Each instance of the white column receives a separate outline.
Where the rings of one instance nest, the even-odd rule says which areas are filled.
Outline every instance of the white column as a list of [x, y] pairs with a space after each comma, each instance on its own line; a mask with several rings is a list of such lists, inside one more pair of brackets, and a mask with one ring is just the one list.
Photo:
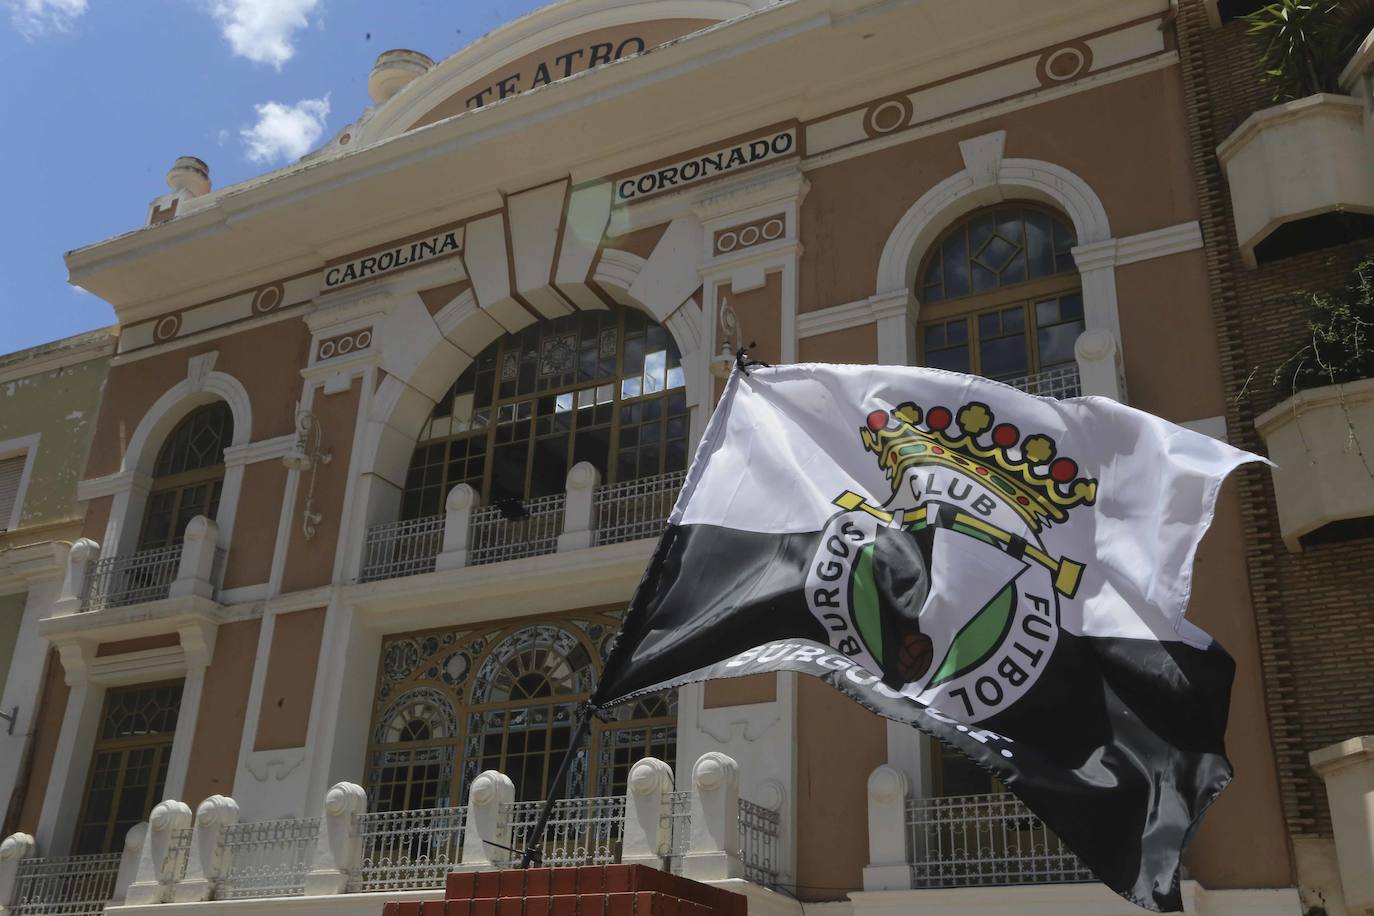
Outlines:
[[0, 916], [11, 911], [15, 903], [14, 899], [17, 881], [17, 871], [22, 860], [32, 855], [35, 849], [35, 842], [32, 836], [22, 833], [15, 833], [6, 838], [0, 845]]
[[173, 833], [191, 827], [192, 811], [184, 802], [168, 799], [154, 807], [149, 817], [147, 834], [137, 871], [137, 878], [128, 888], [125, 896], [126, 906], [141, 906], [166, 902], [170, 899], [172, 887], [178, 876], [171, 873], [174, 860], [171, 856]]
[[442, 550], [436, 559], [436, 570], [460, 568], [467, 565], [471, 531], [471, 514], [478, 501], [478, 494], [470, 485], [463, 483], [455, 486], [447, 495]]
[[308, 897], [339, 894], [344, 893], [349, 879], [361, 868], [363, 851], [356, 818], [366, 811], [367, 801], [365, 791], [355, 783], [341, 782], [332, 787], [326, 795], [313, 865], [306, 877], [304, 894]]
[[66, 643], [58, 646], [66, 682], [70, 689], [45, 793], [36, 839], [46, 854], [64, 855], [71, 844], [82, 801], [90, 759], [104, 698], [104, 689], [88, 682], [87, 666], [93, 654], [93, 646], [86, 643]]
[[867, 782], [867, 799], [869, 864], [864, 868], [864, 891], [909, 889], [911, 885], [911, 871], [907, 845], [906, 812], [909, 787], [905, 773], [890, 765], [881, 765], [872, 772]]
[[557, 548], [559, 552], [590, 547], [593, 543], [595, 524], [595, 491], [601, 480], [598, 470], [591, 463], [579, 462], [572, 467], [567, 475], [563, 533], [559, 535]]
[[219, 529], [214, 521], [204, 516], [196, 516], [188, 523], [184, 536], [177, 577], [170, 586], [169, 595], [175, 597], [193, 595], [212, 599], [214, 593], [212, 575], [215, 555], [219, 542]]
[[693, 794], [691, 810], [691, 845], [684, 857], [683, 876], [702, 881], [713, 881], [743, 877], [743, 867], [739, 857], [740, 847], [738, 825], [739, 785], [738, 765], [734, 759], [715, 751], [701, 755], [692, 770]]
[[510, 846], [510, 829], [506, 818], [502, 816], [502, 806], [514, 803], [515, 793], [513, 782], [499, 771], [489, 770], [477, 775], [470, 788], [463, 836], [462, 863], [456, 870], [488, 870], [498, 867], [493, 859], [504, 860], [508, 855], [505, 848]]
[[110, 903], [114, 905], [122, 905], [125, 901], [129, 886], [137, 880], [139, 865], [149, 833], [149, 823], [145, 821], [136, 824], [128, 830], [126, 834], [113, 894]]
[[183, 795], [202, 699], [206, 669], [210, 663], [213, 653], [216, 631], [215, 627], [198, 623], [179, 627], [179, 635], [186, 666], [186, 670], [172, 746], [169, 753], [167, 774], [163, 793], [165, 797], [178, 798]]
[[1352, 914], [1374, 911], [1374, 736], [1361, 736], [1320, 749], [1310, 755], [1310, 763], [1325, 780], [1341, 881], [1346, 907]]
[[[1125, 401], [1123, 358], [1115, 271], [1119, 247], [1116, 238], [1078, 246], [1072, 251], [1080, 277], [1083, 299], [1085, 334], [1080, 338], [1083, 348], [1076, 347], [1083, 393], [1110, 397], [1119, 401]], [[1115, 366], [1113, 373], [1102, 372], [1102, 367], [1114, 360]]]
[[81, 599], [85, 593], [87, 580], [92, 564], [100, 557], [100, 544], [88, 538], [81, 538], [72, 544], [67, 556], [65, 573], [58, 597], [53, 606], [54, 616], [66, 616], [80, 612]]
[[[7, 714], [17, 710], [11, 736], [0, 737], [0, 798], [10, 798], [13, 794], [29, 744], [35, 739], [38, 707], [41, 700], [44, 667], [49, 657], [49, 643], [38, 631], [39, 621], [51, 615], [63, 583], [58, 575], [28, 580], [23, 612], [0, 707]], [[55, 565], [64, 570], [69, 551], [66, 545], [50, 545]]]
[[226, 829], [238, 823], [239, 809], [233, 799], [222, 795], [213, 795], [201, 802], [197, 809], [185, 875], [175, 885], [172, 896], [174, 903], [209, 901], [226, 873], [229, 862], [223, 841]]
[[875, 321], [875, 332], [877, 336], [877, 362], [883, 365], [912, 366], [916, 364], [917, 351], [916, 346], [917, 306], [911, 290], [904, 288], [870, 297], [868, 304]]
[[637, 762], [630, 771], [627, 788], [621, 862], [625, 864], [640, 864], [659, 869], [663, 868], [663, 857], [671, 853], [671, 822], [669, 818], [670, 793], [674, 790], [672, 766], [657, 758], [647, 757]]
[[933, 778], [932, 739], [909, 724], [886, 720], [887, 748], [887, 763], [901, 771], [908, 781], [908, 791], [916, 797], [930, 797], [933, 793]]

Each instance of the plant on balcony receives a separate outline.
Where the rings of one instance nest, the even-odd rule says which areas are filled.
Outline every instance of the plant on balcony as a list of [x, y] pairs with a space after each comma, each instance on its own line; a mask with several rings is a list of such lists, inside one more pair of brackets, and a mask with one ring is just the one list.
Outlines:
[[1374, 0], [1278, 0], [1245, 16], [1250, 33], [1266, 38], [1262, 59], [1265, 80], [1273, 90], [1275, 102], [1287, 101], [1325, 92], [1340, 93], [1339, 74], [1374, 25]]
[[1306, 294], [1310, 315], [1308, 326], [1309, 340], [1272, 371], [1272, 385], [1285, 391], [1285, 396], [1312, 388], [1339, 384], [1374, 377], [1374, 342], [1370, 339], [1374, 326], [1374, 255], [1360, 262], [1354, 270], [1354, 281], [1348, 289], [1338, 294], [1320, 292]]

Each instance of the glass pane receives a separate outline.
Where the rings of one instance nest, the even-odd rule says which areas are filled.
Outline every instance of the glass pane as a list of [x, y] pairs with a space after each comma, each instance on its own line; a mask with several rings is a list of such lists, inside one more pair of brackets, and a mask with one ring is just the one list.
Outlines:
[[1070, 322], [1040, 329], [1038, 333], [1040, 368], [1044, 369], [1074, 362], [1074, 343], [1083, 330], [1082, 322]]
[[981, 374], [986, 377], [998, 379], [1025, 375], [1028, 370], [1028, 356], [1024, 336], [1017, 335], [981, 341], [980, 346], [980, 356]]
[[969, 355], [969, 350], [967, 346], [961, 346], [927, 353], [926, 364], [931, 367], [966, 373], [970, 372]]
[[945, 297], [950, 298], [968, 294], [970, 290], [966, 241], [963, 232], [957, 232], [946, 241], [943, 248], [943, 266], [945, 281]]
[[1050, 218], [1040, 211], [1026, 210], [1025, 218], [1027, 254], [1030, 278], [1037, 278], [1051, 275], [1054, 271]]

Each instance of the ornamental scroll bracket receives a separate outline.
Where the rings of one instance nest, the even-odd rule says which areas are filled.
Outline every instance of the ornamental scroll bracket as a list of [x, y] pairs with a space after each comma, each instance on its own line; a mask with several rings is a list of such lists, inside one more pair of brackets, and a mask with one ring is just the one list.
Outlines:
[[322, 447], [323, 426], [309, 410], [301, 410], [298, 403], [296, 412], [297, 432], [296, 440], [290, 452], [282, 457], [283, 464], [289, 469], [301, 472], [309, 471], [310, 477], [305, 500], [302, 510], [302, 532], [306, 540], [312, 540], [323, 517], [322, 513], [315, 511], [314, 497], [317, 471], [320, 464], [329, 464], [332, 460], [332, 450]]

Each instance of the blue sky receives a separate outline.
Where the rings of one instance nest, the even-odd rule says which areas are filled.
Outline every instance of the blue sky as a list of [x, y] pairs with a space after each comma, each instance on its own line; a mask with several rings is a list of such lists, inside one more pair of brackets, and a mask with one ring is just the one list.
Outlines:
[[143, 225], [148, 202], [166, 191], [165, 173], [178, 155], [196, 155], [208, 162], [216, 189], [283, 165], [322, 143], [367, 108], [366, 77], [378, 52], [397, 47], [415, 48], [439, 60], [501, 24], [543, 5], [546, 0], [0, 0], [0, 150], [3, 214], [0, 225], [0, 354], [114, 323], [110, 305], [67, 284], [63, 253]]

